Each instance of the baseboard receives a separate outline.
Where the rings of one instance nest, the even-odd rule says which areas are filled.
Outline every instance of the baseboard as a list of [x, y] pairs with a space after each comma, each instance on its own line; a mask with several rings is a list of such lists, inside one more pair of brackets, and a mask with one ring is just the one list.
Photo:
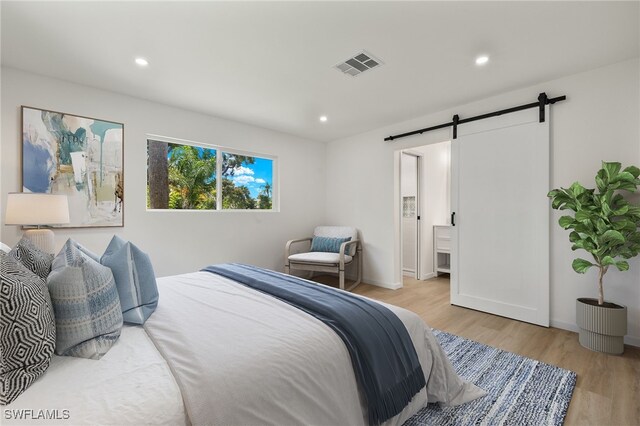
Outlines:
[[[570, 331], [578, 333], [579, 329], [576, 324], [559, 321], [551, 319], [550, 323], [551, 327], [557, 328]], [[640, 347], [640, 337], [626, 335], [624, 339], [625, 344], [637, 347]]]
[[552, 327], [570, 331], [578, 333], [577, 332], [579, 331], [577, 325], [572, 323], [568, 323], [551, 319], [550, 322], [550, 326]]
[[625, 344], [637, 347], [640, 347], [640, 337], [630, 336], [625, 336], [624, 340], [625, 342]]
[[[433, 272], [429, 272], [431, 273], [423, 274], [420, 276], [419, 280], [425, 280], [436, 277], [436, 274]], [[413, 278], [415, 277], [415, 271], [411, 270], [406, 270], [406, 269], [402, 271], [402, 275], [406, 277]]]
[[402, 283], [389, 283], [371, 279], [365, 278], [363, 278], [363, 282], [369, 284], [380, 287], [388, 289], [396, 290], [402, 288]]

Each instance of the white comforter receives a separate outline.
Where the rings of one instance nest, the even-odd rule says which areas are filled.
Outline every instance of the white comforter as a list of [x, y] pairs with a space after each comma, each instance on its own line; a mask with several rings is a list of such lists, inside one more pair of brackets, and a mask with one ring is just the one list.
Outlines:
[[[167, 361], [180, 387], [189, 419], [195, 425], [213, 424], [219, 425], [358, 425], [367, 423], [366, 407], [360, 395], [348, 351], [336, 333], [315, 318], [283, 302], [207, 271], [158, 279], [160, 302], [156, 311], [145, 324], [145, 329]], [[427, 385], [399, 415], [388, 421], [389, 426], [401, 424], [428, 402], [441, 401], [447, 404], [460, 404], [484, 395], [483, 391], [459, 378], [428, 328], [417, 315], [398, 307], [386, 305], [401, 319], [409, 331], [425, 374]]]
[[165, 360], [160, 355], [144, 330], [138, 326], [125, 326], [118, 341], [102, 359], [96, 360], [54, 355], [48, 370], [11, 404], [0, 408], [0, 425], [47, 425], [75, 426], [80, 425], [112, 425], [117, 426], [132, 425], [155, 425], [178, 426], [188, 424], [180, 391]]

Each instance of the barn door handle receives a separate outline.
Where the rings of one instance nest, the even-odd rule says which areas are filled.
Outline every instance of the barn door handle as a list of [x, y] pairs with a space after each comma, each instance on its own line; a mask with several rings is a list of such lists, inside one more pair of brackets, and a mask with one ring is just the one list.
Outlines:
[[451, 225], [454, 226], [455, 226], [455, 212], [452, 212], [451, 215]]

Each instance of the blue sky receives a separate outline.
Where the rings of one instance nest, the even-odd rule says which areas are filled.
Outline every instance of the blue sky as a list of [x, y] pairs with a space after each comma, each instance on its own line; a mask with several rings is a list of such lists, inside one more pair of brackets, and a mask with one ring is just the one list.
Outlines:
[[262, 190], [265, 184], [268, 183], [273, 189], [273, 181], [272, 177], [273, 173], [273, 160], [254, 157], [255, 161], [254, 164], [249, 164], [243, 163], [241, 167], [235, 171], [233, 178], [232, 178], [236, 186], [247, 186], [249, 189], [252, 197], [255, 198]]

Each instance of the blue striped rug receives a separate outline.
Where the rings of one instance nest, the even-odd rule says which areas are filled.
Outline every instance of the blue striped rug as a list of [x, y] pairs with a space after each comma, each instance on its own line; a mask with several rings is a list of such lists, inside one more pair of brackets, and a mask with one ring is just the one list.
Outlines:
[[443, 425], [515, 425], [521, 426], [532, 425], [562, 425], [571, 399], [577, 376], [574, 372], [527, 358], [441, 331], [433, 330], [456, 370], [462, 377], [488, 392], [487, 396], [457, 407], [442, 407], [437, 404], [429, 404], [406, 422], [403, 426]]

